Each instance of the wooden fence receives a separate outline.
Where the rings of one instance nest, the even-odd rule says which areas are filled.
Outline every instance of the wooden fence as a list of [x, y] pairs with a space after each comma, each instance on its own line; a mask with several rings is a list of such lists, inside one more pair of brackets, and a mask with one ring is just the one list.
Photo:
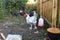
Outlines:
[[39, 0], [38, 3], [38, 7], [37, 5], [38, 9], [37, 10], [41, 12], [39, 13], [44, 15], [43, 16], [49, 20], [51, 23], [52, 17], [52, 0], [50, 0], [42, 1], [42, 2]]
[[56, 27], [57, 22], [56, 24], [57, 21], [56, 18], [57, 20], [57, 1], [59, 0], [38, 0], [37, 5], [37, 9], [40, 13], [40, 15], [41, 13], [44, 17], [49, 23], [50, 25], [51, 23], [52, 27]]
[[58, 23], [59, 28], [60, 26], [60, 0], [58, 0], [58, 16], [57, 14], [58, 18], [58, 22], [57, 20]]

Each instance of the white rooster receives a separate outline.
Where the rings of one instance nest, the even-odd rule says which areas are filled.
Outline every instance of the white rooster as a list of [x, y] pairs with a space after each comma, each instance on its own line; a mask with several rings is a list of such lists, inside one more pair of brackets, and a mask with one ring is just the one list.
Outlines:
[[27, 23], [31, 25], [30, 29], [32, 29], [32, 25], [36, 26], [33, 28], [37, 29], [36, 24], [37, 20], [36, 22], [37, 17], [37, 13], [34, 11], [29, 14], [25, 13]]

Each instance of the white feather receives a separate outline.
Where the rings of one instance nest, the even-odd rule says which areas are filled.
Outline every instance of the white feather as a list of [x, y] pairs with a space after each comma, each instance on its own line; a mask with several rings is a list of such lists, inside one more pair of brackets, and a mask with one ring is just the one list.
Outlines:
[[34, 14], [31, 18], [28, 13], [26, 19], [27, 23], [32, 23], [34, 24], [38, 21], [36, 21], [37, 17], [37, 15], [35, 11], [34, 10]]

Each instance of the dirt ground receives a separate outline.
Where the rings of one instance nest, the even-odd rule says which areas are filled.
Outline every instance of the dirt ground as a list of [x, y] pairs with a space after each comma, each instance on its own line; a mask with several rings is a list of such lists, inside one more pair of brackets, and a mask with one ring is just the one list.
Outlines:
[[[32, 29], [34, 30], [30, 30], [29, 27], [31, 26], [27, 24], [24, 17], [22, 16], [18, 17], [8, 17], [3, 20], [0, 20], [0, 33], [3, 33], [6, 38], [8, 34], [17, 34], [22, 35], [22, 40], [46, 40], [47, 33], [46, 30], [47, 29], [39, 30], [41, 32], [37, 33], [33, 33], [37, 30]], [[0, 35], [0, 39], [3, 40], [1, 36]]]

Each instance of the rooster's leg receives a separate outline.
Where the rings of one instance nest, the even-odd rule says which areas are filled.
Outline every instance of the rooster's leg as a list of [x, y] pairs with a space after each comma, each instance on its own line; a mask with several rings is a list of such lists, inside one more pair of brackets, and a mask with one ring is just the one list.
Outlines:
[[34, 25], [34, 29], [37, 29], [36, 24], [35, 22]]
[[31, 27], [28, 29], [32, 29], [32, 25], [31, 23], [30, 25]]

